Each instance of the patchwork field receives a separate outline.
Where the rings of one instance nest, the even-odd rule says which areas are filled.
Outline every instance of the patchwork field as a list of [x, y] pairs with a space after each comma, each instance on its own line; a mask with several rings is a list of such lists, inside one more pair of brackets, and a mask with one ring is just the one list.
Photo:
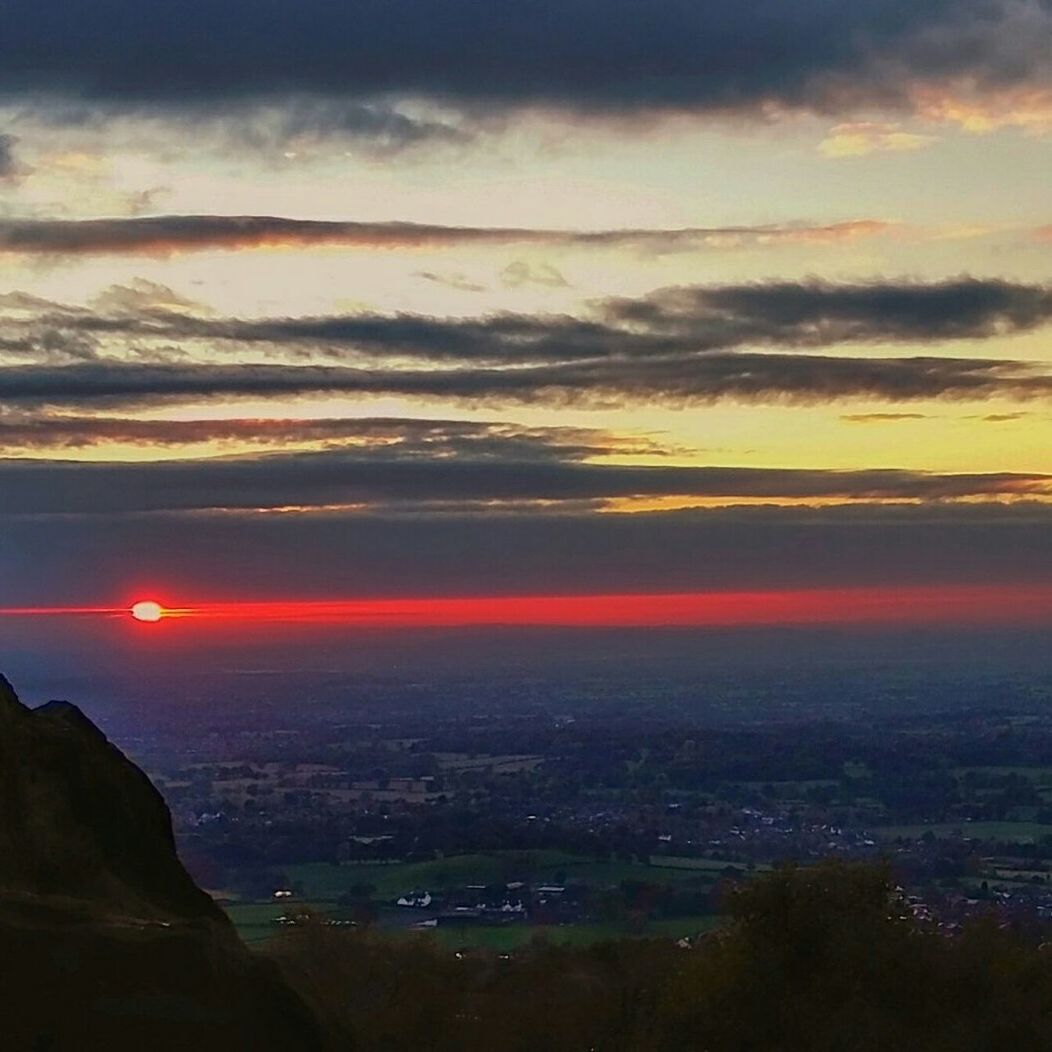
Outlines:
[[[260, 942], [280, 931], [278, 919], [292, 911], [308, 910], [337, 919], [349, 917], [348, 908], [339, 901], [355, 886], [372, 885], [371, 899], [380, 907], [379, 925], [395, 931], [410, 932], [414, 914], [391, 905], [397, 897], [416, 889], [438, 892], [467, 885], [486, 885], [526, 879], [534, 883], [578, 883], [599, 891], [633, 881], [704, 890], [712, 888], [730, 862], [702, 859], [654, 858], [654, 864], [598, 859], [552, 851], [470, 854], [417, 863], [353, 863], [338, 865], [319, 863], [288, 866], [283, 869], [298, 892], [294, 900], [228, 903], [225, 908], [245, 942]], [[441, 943], [456, 947], [484, 947], [497, 950], [514, 949], [539, 936], [554, 942], [579, 945], [627, 935], [680, 938], [711, 928], [717, 919], [709, 913], [679, 917], [660, 918], [630, 927], [621, 922], [542, 925], [519, 923], [497, 926], [464, 924], [430, 930]]]

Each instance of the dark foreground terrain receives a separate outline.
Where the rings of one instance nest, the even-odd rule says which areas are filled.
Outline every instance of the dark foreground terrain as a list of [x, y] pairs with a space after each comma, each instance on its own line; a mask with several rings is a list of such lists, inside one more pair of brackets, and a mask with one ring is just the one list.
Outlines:
[[250, 955], [213, 901], [196, 887], [176, 857], [168, 809], [152, 785], [74, 706], [55, 703], [31, 711], [20, 703], [6, 680], [0, 679], [0, 981], [3, 1000], [2, 1047], [10, 1052], [119, 1049], [188, 1050], [307, 1050], [320, 1047], [320, 1033], [312, 1017], [271, 963]]
[[1013, 924], [1000, 915], [979, 916], [952, 933], [919, 916], [882, 865], [842, 862], [779, 868], [726, 895], [724, 924], [695, 940], [625, 939], [574, 948], [535, 940], [514, 952], [454, 951], [424, 935], [397, 937], [308, 915], [256, 952], [244, 947], [224, 913], [192, 882], [176, 856], [167, 806], [150, 783], [75, 707], [58, 703], [27, 710], [0, 679], [0, 951], [4, 1050], [340, 1050], [474, 1050], [788, 1052], [795, 1050], [1032, 1050], [1052, 1048], [1052, 951], [1038, 928]]

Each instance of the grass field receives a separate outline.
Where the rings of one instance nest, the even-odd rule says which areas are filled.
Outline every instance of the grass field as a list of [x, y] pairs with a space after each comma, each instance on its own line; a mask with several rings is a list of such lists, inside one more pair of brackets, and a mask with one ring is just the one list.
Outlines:
[[[278, 932], [280, 928], [275, 921], [290, 909], [289, 904], [273, 903], [233, 903], [224, 907], [243, 941], [250, 944], [264, 941]], [[315, 900], [310, 902], [298, 902], [297, 908], [306, 908], [319, 913], [327, 913], [335, 907], [335, 903], [330, 901]]]
[[[508, 952], [521, 948], [536, 939], [544, 939], [552, 943], [578, 946], [627, 937], [679, 938], [710, 930], [720, 922], [713, 914], [651, 921], [641, 931], [629, 933], [624, 927], [616, 924], [530, 925], [519, 923], [493, 927], [478, 925], [430, 929], [425, 933], [450, 949], [479, 948]], [[287, 911], [288, 906], [267, 903], [231, 904], [226, 909], [243, 941], [255, 945], [275, 935], [281, 930], [275, 922], [277, 918]], [[405, 928], [386, 929], [392, 938], [415, 937], [421, 933]], [[324, 914], [334, 907], [334, 903], [314, 902], [309, 908]]]
[[[713, 885], [729, 861], [655, 856], [652, 864], [600, 859], [554, 851], [498, 852], [463, 855], [417, 863], [353, 863], [339, 865], [316, 863], [283, 867], [292, 883], [302, 889], [293, 906], [328, 914], [338, 909], [337, 900], [356, 884], [372, 884], [374, 900], [384, 904], [413, 889], [439, 890], [470, 884], [489, 884], [525, 878], [535, 882], [573, 881], [602, 889], [630, 879], [703, 888]], [[622, 927], [596, 923], [546, 927], [523, 925], [500, 927], [473, 926], [435, 930], [435, 936], [443, 945], [512, 949], [540, 936], [562, 943], [584, 944], [627, 935]], [[275, 920], [288, 911], [291, 903], [249, 902], [229, 904], [226, 909], [243, 939], [250, 943], [263, 941], [280, 930]], [[703, 916], [652, 922], [641, 934], [676, 938], [697, 933], [712, 925], [713, 917]]]
[[630, 933], [620, 926], [612, 924], [580, 924], [560, 926], [535, 926], [519, 924], [496, 928], [476, 927], [436, 929], [435, 936], [441, 944], [453, 948], [482, 948], [508, 952], [522, 947], [539, 938], [554, 944], [580, 946], [624, 938], [680, 938], [711, 930], [719, 924], [721, 918], [711, 915], [650, 921], [642, 931]]
[[963, 777], [971, 771], [978, 775], [995, 776], [1001, 776], [1016, 775], [1029, 781], [1045, 785], [1052, 785], [1052, 768], [1043, 767], [1011, 766], [975, 766], [969, 767], [955, 768], [953, 772], [957, 777]]
[[[729, 866], [744, 872], [747, 864], [714, 859], [668, 856], [651, 856], [649, 871], [657, 871], [652, 879], [671, 883], [675, 878], [666, 871], [673, 870], [681, 872], [690, 872], [696, 875], [707, 875], [713, 879]], [[756, 864], [753, 868], [757, 871], [769, 870], [772, 866], [765, 864]]]
[[367, 883], [375, 886], [374, 898], [386, 901], [418, 888], [432, 891], [469, 884], [488, 884], [526, 878], [536, 882], [562, 880], [609, 887], [625, 880], [648, 880], [660, 883], [699, 884], [714, 881], [721, 870], [735, 863], [719, 860], [654, 857], [651, 864], [597, 859], [554, 851], [500, 852], [463, 855], [417, 863], [352, 863], [339, 865], [315, 863], [283, 867], [291, 881], [301, 887], [304, 898], [334, 900], [356, 884]]
[[938, 838], [965, 837], [982, 840], [1013, 842], [1036, 842], [1052, 834], [1052, 825], [1029, 822], [992, 822], [985, 822], [903, 825], [877, 827], [872, 832], [882, 840], [893, 840], [899, 837], [917, 839], [929, 831]]
[[535, 879], [544, 879], [579, 862], [579, 857], [552, 851], [535, 852], [501, 852], [461, 855], [418, 863], [396, 863], [392, 864], [354, 863], [339, 865], [316, 863], [284, 867], [292, 883], [301, 885], [306, 897], [336, 898], [356, 883], [369, 883], [375, 887], [374, 897], [381, 900], [391, 899], [418, 888], [434, 890], [471, 883], [488, 884], [512, 879], [516, 876], [528, 875]]

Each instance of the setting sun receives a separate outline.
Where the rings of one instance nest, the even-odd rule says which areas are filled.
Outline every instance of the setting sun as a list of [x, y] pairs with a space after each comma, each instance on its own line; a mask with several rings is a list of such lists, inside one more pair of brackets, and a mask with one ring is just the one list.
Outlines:
[[134, 604], [131, 608], [131, 614], [133, 618], [141, 622], [155, 622], [160, 621], [165, 611], [158, 603], [151, 601], [141, 601]]

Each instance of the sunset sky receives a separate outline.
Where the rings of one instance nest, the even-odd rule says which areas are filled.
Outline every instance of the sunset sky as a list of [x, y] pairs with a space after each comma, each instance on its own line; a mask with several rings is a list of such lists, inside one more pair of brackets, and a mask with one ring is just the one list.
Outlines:
[[803, 590], [924, 590], [933, 621], [963, 610], [1052, 621], [1052, 489], [1052, 0], [354, 0], [13, 1], [9, 0], [0, 50], [0, 608], [112, 606], [147, 597], [174, 604], [425, 597], [785, 592], [786, 620], [859, 608], [792, 605]]

